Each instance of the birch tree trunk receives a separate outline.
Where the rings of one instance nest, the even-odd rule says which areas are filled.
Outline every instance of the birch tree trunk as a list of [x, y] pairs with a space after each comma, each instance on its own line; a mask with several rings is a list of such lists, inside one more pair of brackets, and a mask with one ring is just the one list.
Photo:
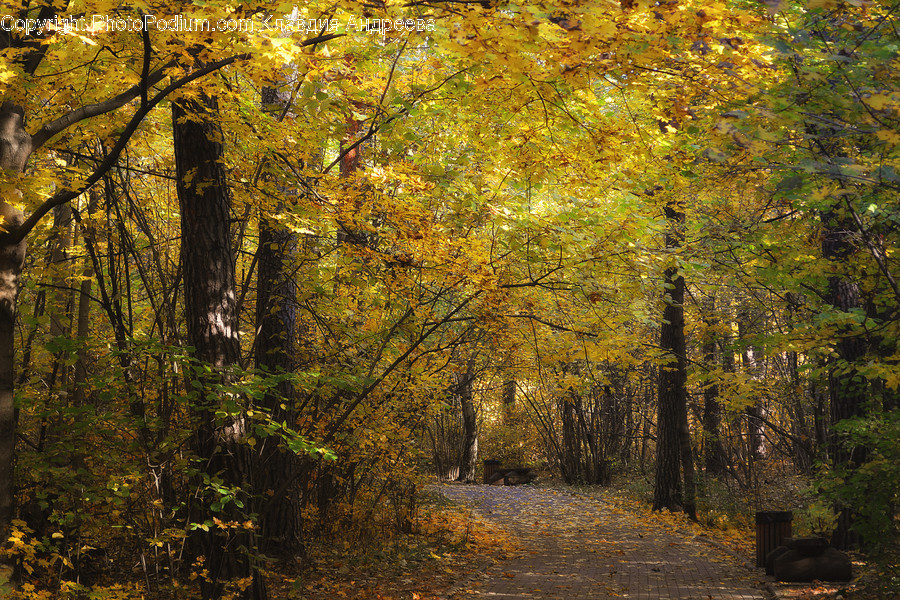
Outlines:
[[[8, 240], [5, 233], [18, 227], [25, 220], [22, 211], [9, 204], [19, 198], [0, 198], [0, 302], [0, 543], [5, 543], [14, 514], [15, 487], [14, 476], [16, 429], [14, 401], [15, 366], [15, 334], [16, 302], [19, 290], [19, 281], [25, 258], [26, 244], [24, 240], [17, 242]], [[25, 131], [23, 123], [23, 110], [5, 101], [0, 108], [0, 168], [17, 174], [23, 171], [32, 149], [31, 136]]]

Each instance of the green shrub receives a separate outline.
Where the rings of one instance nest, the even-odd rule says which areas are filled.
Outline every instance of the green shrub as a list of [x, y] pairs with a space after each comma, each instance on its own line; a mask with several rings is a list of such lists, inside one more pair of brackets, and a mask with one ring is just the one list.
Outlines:
[[865, 549], [877, 555], [885, 551], [898, 539], [898, 525], [896, 509], [900, 501], [900, 409], [845, 420], [835, 425], [835, 430], [840, 437], [840, 442], [847, 448], [865, 449], [862, 464], [848, 464], [824, 472], [819, 478], [819, 483], [826, 497], [839, 506], [849, 507], [854, 513], [853, 529], [860, 535]]

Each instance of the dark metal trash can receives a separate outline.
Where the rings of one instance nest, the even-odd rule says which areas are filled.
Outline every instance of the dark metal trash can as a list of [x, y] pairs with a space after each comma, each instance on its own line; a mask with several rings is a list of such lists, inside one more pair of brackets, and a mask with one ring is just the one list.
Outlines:
[[783, 539], [791, 536], [791, 526], [793, 516], [791, 511], [756, 512], [756, 567], [765, 567], [767, 554], [781, 545]]
[[501, 461], [492, 459], [487, 459], [489, 460], [484, 460], [484, 474], [483, 483], [487, 484], [491, 483], [491, 478], [496, 472], [500, 470]]

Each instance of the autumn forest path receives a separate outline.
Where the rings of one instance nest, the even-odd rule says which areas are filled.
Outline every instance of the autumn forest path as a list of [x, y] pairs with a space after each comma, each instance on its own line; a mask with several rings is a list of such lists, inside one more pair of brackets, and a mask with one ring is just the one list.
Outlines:
[[618, 507], [598, 497], [567, 490], [527, 486], [444, 485], [433, 488], [452, 501], [469, 507], [494, 526], [502, 527], [518, 539], [518, 549], [510, 559], [497, 562], [450, 592], [446, 597], [453, 600], [476, 599], [510, 600], [515, 599], [569, 599], [588, 600], [613, 598], [701, 600], [760, 600], [766, 598], [759, 572], [748, 569], [734, 556], [715, 544], [651, 518]]

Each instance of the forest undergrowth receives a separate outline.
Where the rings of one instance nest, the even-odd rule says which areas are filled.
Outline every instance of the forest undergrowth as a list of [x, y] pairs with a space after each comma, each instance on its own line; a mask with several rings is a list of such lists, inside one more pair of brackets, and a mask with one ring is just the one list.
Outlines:
[[293, 569], [271, 573], [272, 596], [294, 600], [323, 600], [337, 598], [381, 600], [437, 600], [442, 594], [490, 561], [501, 560], [516, 548], [516, 540], [506, 532], [486, 522], [471, 510], [452, 503], [438, 493], [422, 491], [416, 509], [410, 520], [410, 533], [394, 533], [383, 529], [379, 535], [360, 540], [348, 529], [343, 536], [339, 531], [330, 539], [322, 539], [310, 545], [306, 558]]

